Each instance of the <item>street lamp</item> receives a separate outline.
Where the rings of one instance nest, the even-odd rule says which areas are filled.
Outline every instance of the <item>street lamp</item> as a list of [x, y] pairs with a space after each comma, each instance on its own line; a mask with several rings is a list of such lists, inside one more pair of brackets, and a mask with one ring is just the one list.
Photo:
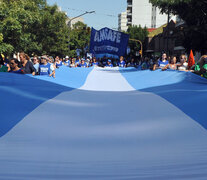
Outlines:
[[[87, 14], [91, 14], [96, 12], [94, 11], [86, 11], [86, 12], [77, 16], [70, 19], [68, 23], [69, 29], [70, 30], [71, 30], [71, 24], [72, 20], [73, 20], [82, 16], [86, 15]], [[70, 50], [70, 32], [69, 33], [69, 52]]]

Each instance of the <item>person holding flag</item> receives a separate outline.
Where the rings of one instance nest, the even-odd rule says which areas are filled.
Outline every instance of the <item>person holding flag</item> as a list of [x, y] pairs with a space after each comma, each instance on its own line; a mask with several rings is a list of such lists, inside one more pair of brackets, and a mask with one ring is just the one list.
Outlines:
[[158, 62], [154, 64], [153, 67], [153, 71], [157, 69], [161, 69], [165, 67], [165, 66], [169, 64], [169, 61], [167, 59], [167, 55], [168, 54], [164, 53], [162, 54], [162, 58], [157, 61]]
[[207, 78], [207, 55], [203, 55], [195, 66], [194, 71], [195, 73], [203, 77]]
[[47, 57], [46, 56], [42, 56], [41, 59], [41, 63], [39, 67], [39, 75], [49, 76], [51, 77], [52, 75], [55, 79], [55, 69], [53, 65], [48, 63], [47, 61]]
[[85, 68], [89, 67], [88, 66], [86, 62], [84, 61], [86, 60], [82, 58], [80, 64], [79, 62], [78, 67]]
[[9, 72], [19, 74], [24, 74], [24, 71], [20, 68], [19, 67], [19, 63], [18, 59], [14, 58], [10, 59], [10, 64], [9, 62], [10, 68]]
[[109, 58], [107, 62], [108, 63], [104, 66], [107, 67], [113, 67], [112, 62]]
[[56, 68], [58, 68], [62, 66], [63, 64], [60, 58], [58, 57], [60, 56], [56, 56], [55, 61]]
[[66, 56], [65, 58], [64, 65], [68, 67], [70, 66], [70, 63], [69, 56]]
[[96, 59], [96, 57], [93, 57], [93, 61], [91, 65], [91, 66], [98, 67], [99, 65], [99, 64]]
[[124, 57], [122, 56], [120, 56], [120, 62], [118, 64], [119, 67], [126, 67], [126, 62], [124, 61]]
[[180, 62], [177, 64], [179, 72], [180, 71], [187, 71], [188, 67], [187, 58], [183, 53], [180, 57]]

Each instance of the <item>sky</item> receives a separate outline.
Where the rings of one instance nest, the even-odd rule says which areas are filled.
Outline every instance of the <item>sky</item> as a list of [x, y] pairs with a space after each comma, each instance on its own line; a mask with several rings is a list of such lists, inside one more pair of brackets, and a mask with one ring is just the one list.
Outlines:
[[56, 4], [61, 7], [62, 11], [65, 11], [69, 17], [74, 17], [79, 15], [85, 12], [86, 11], [95, 11], [95, 13], [91, 14], [87, 14], [83, 16], [84, 22], [86, 24], [90, 27], [93, 27], [98, 30], [102, 28], [107, 27], [113, 29], [117, 29], [118, 27], [118, 15], [122, 12], [126, 11], [127, 5], [127, 0], [47, 0], [48, 5], [52, 5]]

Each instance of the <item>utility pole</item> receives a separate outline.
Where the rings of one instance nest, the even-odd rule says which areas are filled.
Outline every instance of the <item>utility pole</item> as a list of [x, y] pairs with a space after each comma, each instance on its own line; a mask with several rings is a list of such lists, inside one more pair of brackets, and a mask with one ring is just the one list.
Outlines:
[[169, 24], [170, 18], [169, 5], [168, 8], [168, 13], [167, 26], [167, 53], [166, 51], [168, 57], [169, 55]]
[[69, 29], [69, 38], [68, 36], [69, 40], [69, 52], [70, 50], [70, 38], [71, 24], [72, 20], [76, 19], [87, 14], [91, 14], [96, 12], [94, 11], [86, 11], [86, 12], [77, 16], [70, 19], [68, 23]]

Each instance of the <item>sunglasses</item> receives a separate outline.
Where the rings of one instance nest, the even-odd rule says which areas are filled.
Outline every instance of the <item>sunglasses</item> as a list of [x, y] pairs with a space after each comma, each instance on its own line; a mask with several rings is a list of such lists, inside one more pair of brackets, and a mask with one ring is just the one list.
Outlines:
[[10, 65], [14, 65], [14, 63], [10, 63]]

